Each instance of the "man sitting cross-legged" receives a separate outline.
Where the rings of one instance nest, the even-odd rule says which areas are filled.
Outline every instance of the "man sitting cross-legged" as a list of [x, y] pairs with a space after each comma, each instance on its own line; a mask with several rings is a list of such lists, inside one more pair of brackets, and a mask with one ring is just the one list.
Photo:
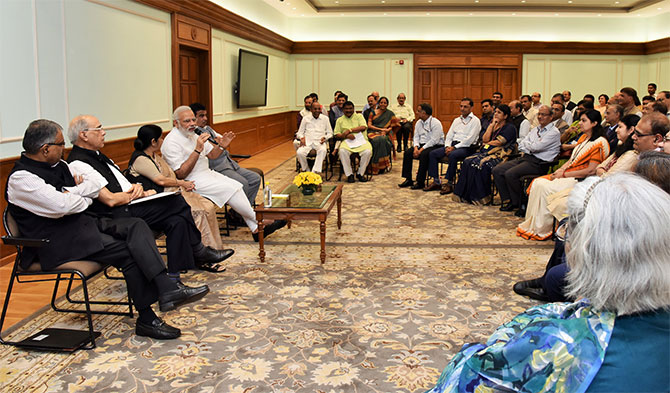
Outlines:
[[351, 167], [350, 154], [359, 152], [360, 158], [359, 168], [356, 177], [360, 182], [366, 182], [365, 173], [372, 154], [372, 147], [367, 138], [367, 125], [362, 115], [354, 112], [354, 104], [350, 101], [346, 101], [343, 105], [343, 115], [337, 119], [335, 126], [334, 134], [336, 138], [342, 140], [339, 146], [339, 156], [343, 170], [350, 184], [354, 182], [354, 175]]
[[173, 339], [180, 336], [180, 330], [169, 325], [156, 316], [151, 306], [158, 299], [160, 311], [169, 311], [180, 305], [199, 299], [210, 290], [206, 285], [195, 288], [188, 287], [169, 278], [160, 254], [157, 250], [152, 232], [142, 219], [130, 217], [97, 217], [84, 213], [102, 191], [107, 180], [95, 171], [83, 176], [76, 176], [62, 159], [64, 140], [61, 127], [55, 122], [43, 119], [33, 121], [26, 130], [23, 141], [24, 151], [12, 170], [7, 181], [6, 196], [9, 210], [25, 237], [51, 240], [41, 248], [24, 248], [22, 256], [22, 267], [26, 268], [38, 259], [43, 270], [56, 269], [65, 262], [87, 260], [115, 266], [122, 271], [127, 285], [130, 297], [139, 314], [136, 324], [136, 334], [159, 339]]
[[89, 176], [99, 173], [106, 181], [98, 197], [88, 209], [88, 213], [100, 216], [125, 217], [135, 217], [143, 219], [152, 230], [165, 232], [168, 258], [168, 272], [177, 280], [180, 271], [192, 269], [198, 266], [220, 262], [232, 255], [234, 250], [217, 250], [204, 246], [201, 241], [201, 235], [193, 219], [190, 208], [181, 195], [173, 195], [130, 205], [131, 201], [156, 192], [152, 191], [145, 192], [140, 184], [131, 184], [124, 176], [112, 160], [99, 151], [104, 145], [106, 132], [100, 122], [95, 116], [83, 115], [75, 118], [71, 121], [68, 130], [69, 139], [74, 146], [67, 159], [71, 169], [78, 175]]
[[[426, 191], [441, 190], [441, 194], [448, 194], [453, 192], [453, 181], [456, 174], [457, 164], [475, 151], [472, 146], [477, 141], [480, 132], [481, 122], [472, 112], [473, 101], [468, 97], [461, 99], [460, 106], [461, 116], [453, 120], [445, 139], [445, 148], [432, 151], [429, 155], [428, 174], [435, 180], [423, 190]], [[446, 156], [448, 159], [448, 166], [445, 178], [446, 182], [441, 184], [438, 167], [440, 161]]]
[[518, 158], [502, 163], [494, 167], [492, 171], [495, 184], [499, 191], [502, 202], [501, 211], [510, 211], [519, 207], [522, 190], [521, 177], [528, 175], [544, 175], [548, 169], [547, 164], [557, 156], [560, 150], [560, 133], [551, 120], [552, 114], [550, 107], [542, 105], [538, 111], [539, 125], [532, 130], [519, 144], [518, 148], [521, 154]]
[[[173, 112], [174, 127], [165, 138], [161, 150], [164, 159], [174, 171], [177, 177], [194, 182], [196, 192], [214, 202], [217, 206], [222, 207], [227, 204], [235, 211], [240, 214], [252, 233], [254, 240], [258, 241], [258, 226], [255, 213], [243, 191], [241, 183], [209, 168], [208, 159], [217, 159], [222, 152], [220, 146], [207, 141], [212, 137], [207, 133], [195, 135], [196, 125], [196, 118], [189, 106], [180, 106]], [[264, 227], [264, 237], [285, 226], [286, 222], [282, 220], [278, 220]], [[224, 135], [222, 143], [227, 145], [229, 136]]]
[[316, 157], [313, 168], [313, 172], [322, 173], [322, 165], [327, 153], [327, 140], [331, 138], [333, 134], [328, 116], [322, 116], [319, 102], [313, 102], [311, 108], [312, 116], [308, 116], [303, 118], [296, 136], [300, 141], [300, 145], [296, 153], [301, 166], [302, 171], [309, 171], [309, 166], [307, 160], [307, 156], [311, 150], [316, 150]]

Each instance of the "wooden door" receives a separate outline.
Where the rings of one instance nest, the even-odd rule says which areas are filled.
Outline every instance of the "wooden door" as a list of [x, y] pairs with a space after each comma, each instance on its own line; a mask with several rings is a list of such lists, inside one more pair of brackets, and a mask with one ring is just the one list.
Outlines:
[[422, 103], [429, 103], [432, 105], [435, 99], [435, 87], [436, 85], [435, 80], [436, 80], [435, 76], [436, 70], [434, 69], [421, 69], [418, 74], [418, 84], [419, 88], [418, 91], [417, 98], [414, 102], [415, 108], [413, 109], [417, 110], [418, 105]]
[[179, 90], [178, 105], [189, 105], [195, 102], [199, 102], [207, 106], [209, 105], [209, 75], [207, 61], [207, 52], [205, 51], [180, 46], [179, 57]]
[[453, 119], [460, 115], [460, 100], [465, 96], [468, 89], [468, 69], [439, 69], [437, 80], [437, 98], [436, 103], [433, 107], [433, 115], [441, 121], [446, 132], [449, 128]]
[[473, 107], [473, 111], [477, 117], [481, 118], [481, 101], [487, 98], [491, 98], [492, 93], [497, 90], [498, 74], [498, 70], [494, 69], [469, 69], [469, 92], [466, 96], [472, 99], [474, 103]]

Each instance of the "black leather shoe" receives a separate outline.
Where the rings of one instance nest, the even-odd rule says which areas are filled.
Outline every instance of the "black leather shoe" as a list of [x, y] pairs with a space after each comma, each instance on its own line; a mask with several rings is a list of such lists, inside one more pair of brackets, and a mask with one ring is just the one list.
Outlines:
[[[264, 227], [264, 238], [266, 238], [271, 234], [276, 231], [284, 227], [287, 223], [287, 221], [283, 220], [275, 220], [274, 222]], [[255, 242], [259, 241], [258, 233], [252, 233], [253, 238]]]
[[402, 150], [400, 146], [399, 147], [398, 145], [397, 150], [398, 153], [402, 152]]
[[180, 329], [174, 327], [167, 324], [160, 318], [156, 318], [149, 324], [143, 323], [138, 319], [136, 323], [136, 335], [149, 337], [160, 340], [173, 339], [180, 337], [181, 333]]
[[348, 183], [353, 183], [355, 182], [355, 178], [353, 174], [351, 175], [349, 175], [347, 179]]
[[218, 250], [214, 249], [209, 246], [205, 246], [199, 251], [194, 254], [195, 265], [199, 265], [220, 262], [228, 258], [234, 254], [234, 251], [230, 249]]
[[407, 179], [402, 183], [397, 185], [402, 188], [410, 187], [414, 184], [413, 183], [411, 180]]
[[419, 189], [423, 190], [425, 186], [426, 185], [416, 182], [418, 183], [416, 183], [410, 187], [410, 189], [415, 190], [419, 190]]
[[356, 179], [360, 182], [367, 182], [367, 180], [364, 175], [357, 174], [356, 177]]
[[511, 203], [507, 202], [507, 203], [502, 204], [499, 210], [502, 211], [506, 212], [515, 210], [516, 208], [517, 210], [517, 206], [515, 206]]
[[523, 296], [527, 296], [533, 299], [543, 301], [549, 301], [548, 297], [543, 287], [541, 286], [540, 279], [534, 279], [532, 280], [528, 280], [517, 282], [513, 287], [514, 292], [518, 294]]
[[209, 291], [209, 287], [206, 285], [195, 287], [189, 287], [177, 280], [177, 285], [178, 289], [164, 293], [159, 296], [159, 308], [161, 312], [164, 312], [172, 310], [181, 305], [189, 303], [200, 299], [206, 295]]
[[525, 218], [526, 214], [526, 210], [525, 206], [521, 206], [514, 214], [516, 217]]

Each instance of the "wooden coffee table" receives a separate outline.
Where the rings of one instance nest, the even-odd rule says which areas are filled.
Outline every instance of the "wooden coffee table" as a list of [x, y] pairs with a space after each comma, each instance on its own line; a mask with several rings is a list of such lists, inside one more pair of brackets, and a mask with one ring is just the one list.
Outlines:
[[321, 189], [309, 196], [302, 195], [298, 187], [294, 185], [290, 185], [282, 190], [281, 194], [288, 195], [288, 198], [279, 198], [273, 197], [272, 203], [272, 207], [266, 207], [262, 204], [257, 206], [255, 210], [258, 223], [259, 255], [261, 262], [265, 262], [264, 237], [264, 219], [283, 219], [288, 221], [290, 227], [291, 221], [298, 220], [319, 220], [320, 224], [320, 243], [321, 247], [320, 258], [322, 265], [325, 261], [326, 257], [325, 248], [326, 220], [329, 213], [336, 204], [337, 206], [337, 225], [339, 230], [342, 224], [341, 217], [342, 185], [322, 185]]

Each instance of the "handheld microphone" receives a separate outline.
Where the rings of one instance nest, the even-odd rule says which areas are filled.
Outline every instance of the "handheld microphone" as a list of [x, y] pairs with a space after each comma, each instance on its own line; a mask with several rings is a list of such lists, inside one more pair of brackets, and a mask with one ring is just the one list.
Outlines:
[[194, 132], [196, 135], [200, 135], [204, 133], [207, 133], [209, 136], [208, 141], [213, 144], [215, 145], [219, 145], [219, 144], [211, 135], [211, 134], [200, 127], [196, 126], [194, 130]]

